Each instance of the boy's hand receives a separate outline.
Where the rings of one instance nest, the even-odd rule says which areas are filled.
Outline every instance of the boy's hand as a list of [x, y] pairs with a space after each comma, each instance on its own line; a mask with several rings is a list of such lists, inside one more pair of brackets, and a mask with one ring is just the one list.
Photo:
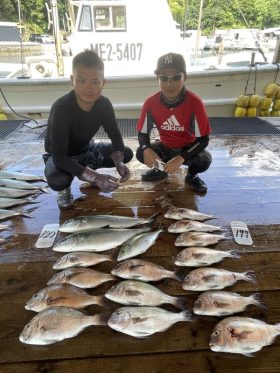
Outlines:
[[103, 192], [108, 193], [106, 192], [111, 192], [118, 188], [118, 182], [117, 184], [118, 179], [110, 175], [104, 174], [100, 174], [96, 172], [90, 168], [86, 166], [84, 170], [84, 171], [80, 177], [81, 180], [89, 182], [92, 186], [96, 186]]
[[130, 176], [130, 172], [128, 168], [123, 162], [124, 156], [123, 152], [119, 151], [116, 151], [111, 154], [111, 157], [115, 165], [118, 172], [122, 179], [121, 178], [121, 182], [127, 181], [128, 180]]
[[164, 171], [168, 173], [174, 173], [178, 172], [178, 171], [180, 167], [184, 162], [184, 158], [182, 156], [178, 155], [169, 161], [164, 165]]
[[143, 152], [143, 156], [145, 165], [146, 165], [150, 168], [157, 167], [157, 164], [156, 159], [160, 160], [160, 157], [150, 148], [145, 148]]

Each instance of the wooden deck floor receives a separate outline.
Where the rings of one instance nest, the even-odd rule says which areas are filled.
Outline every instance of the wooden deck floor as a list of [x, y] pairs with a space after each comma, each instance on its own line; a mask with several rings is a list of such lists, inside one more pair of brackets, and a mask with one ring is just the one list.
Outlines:
[[[184, 171], [166, 181], [154, 183], [142, 183], [140, 176], [143, 170], [137, 162], [133, 163], [132, 179], [110, 196], [99, 194], [93, 188], [81, 189], [78, 181], [74, 181], [73, 190], [75, 199], [84, 194], [88, 198], [76, 201], [74, 209], [60, 213], [56, 205], [56, 193], [40, 194], [36, 199], [39, 203], [32, 213], [33, 219], [19, 217], [7, 222], [11, 229], [0, 233], [8, 241], [0, 247], [0, 371], [5, 373], [16, 372], [111, 372], [171, 372], [210, 372], [280, 372], [280, 336], [271, 346], [265, 347], [251, 358], [233, 354], [213, 353], [208, 346], [210, 332], [219, 319], [215, 317], [201, 317], [189, 323], [178, 323], [165, 332], [156, 334], [144, 339], [138, 339], [114, 331], [107, 327], [88, 327], [79, 336], [48, 346], [23, 345], [18, 338], [24, 326], [35, 314], [24, 309], [25, 302], [36, 292], [42, 288], [54, 273], [52, 265], [61, 254], [48, 249], [35, 249], [35, 243], [43, 226], [48, 223], [61, 223], [67, 219], [86, 214], [112, 213], [120, 215], [148, 217], [156, 212], [160, 213], [156, 220], [155, 227], [161, 223], [165, 228], [172, 222], [163, 217], [164, 211], [171, 205], [195, 209], [216, 216], [215, 223], [227, 227], [227, 234], [231, 236], [230, 225], [231, 220], [242, 220], [248, 224], [253, 240], [253, 246], [239, 246], [232, 240], [221, 242], [214, 247], [221, 249], [240, 249], [243, 253], [240, 259], [226, 259], [215, 267], [238, 271], [254, 270], [257, 278], [257, 284], [240, 282], [227, 289], [247, 294], [259, 291], [268, 310], [264, 311], [252, 306], [241, 315], [258, 318], [272, 324], [280, 322], [280, 195], [279, 188], [280, 182], [279, 137], [237, 137], [222, 139], [212, 139], [209, 147], [213, 157], [213, 164], [203, 177], [210, 188], [205, 196], [195, 195], [184, 183]], [[155, 244], [141, 257], [159, 264], [169, 269], [174, 268], [174, 259], [179, 250], [173, 244], [176, 236], [163, 231]], [[190, 308], [198, 294], [184, 291], [178, 281], [170, 279], [158, 282], [157, 287], [169, 294], [187, 297]], [[42, 162], [25, 167], [24, 172], [42, 174]], [[92, 295], [102, 294], [111, 286], [111, 282], [90, 291]], [[106, 262], [94, 267], [108, 273], [114, 264]], [[103, 310], [97, 306], [90, 306], [86, 311], [90, 314]], [[112, 302], [109, 309], [113, 310], [119, 307]]]

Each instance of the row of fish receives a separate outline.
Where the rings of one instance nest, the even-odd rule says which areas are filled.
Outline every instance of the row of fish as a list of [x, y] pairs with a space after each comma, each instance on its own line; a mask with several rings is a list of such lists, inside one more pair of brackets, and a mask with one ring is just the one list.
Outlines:
[[40, 191], [47, 193], [48, 192], [46, 188], [42, 187], [29, 183], [29, 181], [45, 181], [45, 179], [35, 175], [27, 174], [19, 172], [12, 172], [0, 170], [0, 221], [8, 219], [17, 216], [31, 217], [29, 213], [24, 211], [10, 210], [6, 210], [12, 207], [28, 203], [37, 203], [28, 196], [36, 195]]
[[[209, 245], [213, 245], [221, 240], [227, 239], [226, 235], [212, 234], [212, 232], [223, 231], [223, 227], [203, 223], [201, 222], [213, 218], [213, 216], [199, 213], [193, 213], [189, 209], [173, 208], [167, 211], [164, 216], [177, 221], [168, 227], [169, 233], [180, 233], [173, 245], [187, 247], [175, 258], [175, 264], [181, 266], [205, 267], [192, 270], [183, 280], [182, 289], [196, 291], [204, 291], [197, 298], [193, 306], [193, 312], [197, 315], [224, 317], [244, 311], [250, 304], [262, 308], [267, 308], [262, 304], [259, 293], [246, 296], [227, 291], [219, 291], [225, 287], [232, 285], [239, 280], [255, 282], [255, 277], [252, 271], [240, 273], [209, 267], [204, 268], [225, 258], [240, 258], [240, 253], [236, 250], [224, 251], [202, 247]], [[270, 325], [260, 320], [244, 317], [227, 317], [218, 323], [214, 328], [210, 336], [209, 346], [212, 351], [221, 352], [239, 353], [248, 356], [273, 342], [276, 336], [280, 334], [280, 324]]]
[[[233, 284], [239, 280], [255, 282], [252, 272], [239, 273], [208, 267], [195, 269], [182, 278], [176, 271], [171, 271], [147, 261], [138, 259], [129, 259], [146, 251], [156, 240], [162, 230], [151, 232], [149, 228], [135, 229], [126, 229], [128, 222], [121, 225], [113, 215], [95, 217], [81, 217], [78, 224], [75, 218], [61, 226], [60, 230], [72, 234], [55, 245], [53, 250], [68, 253], [55, 262], [52, 268], [63, 270], [48, 281], [48, 287], [35, 294], [25, 307], [38, 313], [24, 329], [20, 337], [21, 342], [35, 344], [49, 344], [77, 335], [86, 327], [93, 325], [107, 325], [116, 330], [138, 338], [145, 337], [167, 329], [172, 325], [181, 321], [191, 321], [194, 317], [186, 308], [186, 300], [181, 297], [173, 297], [144, 282], [158, 281], [164, 278], [172, 278], [179, 281], [183, 280], [183, 288], [187, 290], [205, 291], [197, 297], [192, 310], [196, 315], [227, 316], [242, 311], [251, 304], [264, 308], [257, 293], [246, 297], [235, 293], [217, 290]], [[211, 333], [209, 346], [212, 351], [241, 353], [248, 356], [252, 353], [271, 343], [280, 332], [280, 325], [269, 325], [258, 320], [241, 317], [229, 317], [218, 323]], [[177, 227], [168, 228], [169, 232], [181, 234], [191, 232], [200, 233], [191, 237], [199, 240], [196, 248], [191, 244], [176, 256], [175, 264], [179, 266], [207, 266], [227, 258], [239, 258], [241, 254], [237, 250], [224, 251], [207, 248], [208, 244], [213, 244], [226, 237], [222, 235], [214, 241], [209, 242], [213, 237], [207, 233], [225, 229], [194, 221], [187, 221]], [[93, 277], [106, 280], [114, 280], [116, 276], [126, 279], [113, 286], [104, 294], [106, 298], [124, 305], [111, 314], [103, 313], [91, 316], [86, 315], [78, 310], [92, 304], [107, 307], [103, 296], [90, 296], [84, 289], [97, 285]], [[119, 263], [112, 269], [111, 274], [102, 274], [86, 267], [105, 261], [116, 261], [115, 255], [102, 252], [121, 245], [117, 259]], [[214, 217], [185, 209], [176, 209], [176, 219], [195, 219], [203, 221]], [[164, 304], [171, 304], [183, 311], [178, 313], [167, 311], [159, 307]], [[52, 323], [53, 318], [61, 320], [54, 328]], [[138, 223], [134, 219], [128, 227], [135, 227]], [[149, 223], [147, 219], [138, 224]], [[117, 243], [113, 243], [115, 234]], [[123, 249], [127, 245], [127, 254]], [[99, 229], [106, 227], [110, 229]]]
[[[74, 337], [87, 327], [94, 325], [109, 325], [111, 328], [135, 337], [141, 338], [149, 336], [157, 332], [161, 332], [167, 329], [177, 322], [184, 321], [191, 321], [192, 317], [189, 311], [183, 311], [179, 313], [170, 312], [158, 307], [122, 307], [118, 309], [111, 315], [104, 313], [93, 315], [87, 315], [80, 311], [71, 308], [63, 307], [51, 307], [37, 314], [24, 328], [19, 338], [21, 342], [29, 344], [40, 345], [46, 345], [55, 343], [65, 339]], [[244, 317], [230, 317], [222, 320], [214, 327], [211, 333], [209, 345], [211, 350], [217, 352], [222, 352], [239, 353], [248, 356], [252, 356], [252, 353], [258, 351], [264, 346], [270, 345], [280, 333], [280, 324], [271, 325], [256, 319]]]
[[[25, 327], [19, 339], [24, 343], [47, 344], [69, 337], [67, 333], [61, 335], [61, 329], [51, 329], [53, 334], [52, 341], [47, 340], [46, 335], [37, 336], [41, 332], [35, 325], [44, 322], [48, 323], [52, 317], [59, 317], [64, 312], [73, 316], [73, 330], [69, 333], [73, 336], [80, 332], [86, 325], [82, 322], [77, 323], [75, 317], [80, 317], [84, 320], [85, 315], [71, 312], [71, 309], [80, 309], [92, 304], [97, 304], [106, 308], [106, 298], [124, 305], [133, 305], [137, 307], [121, 307], [108, 318], [108, 325], [115, 330], [124, 329], [123, 323], [127, 324], [127, 311], [131, 316], [131, 326], [127, 325], [125, 333], [139, 337], [150, 335], [158, 331], [163, 331], [176, 322], [191, 319], [190, 312], [185, 310], [185, 306], [186, 301], [179, 297], [173, 297], [161, 291], [156, 287], [142, 281], [157, 281], [163, 278], [169, 277], [180, 280], [176, 274], [150, 262], [126, 258], [138, 255], [148, 249], [156, 240], [161, 230], [150, 232], [150, 228], [132, 229], [126, 229], [141, 224], [151, 223], [152, 219], [142, 219], [100, 215], [93, 217], [81, 217], [65, 223], [60, 227], [60, 231], [73, 233], [59, 242], [52, 248], [56, 251], [69, 252], [55, 262], [52, 268], [61, 270], [48, 281], [48, 286], [37, 293], [27, 302], [25, 308], [40, 313]], [[97, 286], [104, 281], [113, 280], [122, 273], [123, 278], [130, 278], [129, 272], [133, 278], [141, 281], [130, 280], [120, 282], [113, 286], [102, 296], [91, 296], [84, 289]], [[92, 266], [104, 261], [112, 261], [116, 260], [120, 261], [112, 270], [110, 275], [86, 267]], [[176, 307], [184, 310], [180, 313], [172, 313], [157, 307], [162, 304], [172, 304]], [[102, 252], [118, 246], [122, 245], [117, 258], [112, 254], [103, 254]], [[87, 317], [87, 321], [92, 325], [100, 325], [95, 318]], [[132, 317], [138, 318], [137, 326], [133, 321]], [[49, 330], [48, 325], [44, 325], [44, 330]], [[108, 229], [101, 229], [108, 226]]]

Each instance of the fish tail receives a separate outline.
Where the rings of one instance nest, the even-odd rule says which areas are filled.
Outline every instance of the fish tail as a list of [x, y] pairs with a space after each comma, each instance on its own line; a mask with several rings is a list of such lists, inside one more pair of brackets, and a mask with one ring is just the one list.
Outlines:
[[33, 203], [39, 203], [39, 201], [36, 201], [32, 198], [34, 197], [29, 197], [25, 198], [25, 201], [32, 204]]
[[117, 258], [118, 252], [116, 252], [106, 255], [106, 261], [108, 261], [112, 262], [117, 260]]
[[98, 296], [92, 296], [93, 305], [94, 304], [96, 304], [100, 306], [105, 308], [109, 308], [109, 304], [107, 303], [109, 303], [106, 298], [102, 295]]
[[186, 310], [187, 306], [187, 300], [184, 298], [178, 297], [174, 297], [174, 302], [172, 304], [176, 307], [181, 310]]
[[91, 316], [92, 325], [108, 325], [108, 321], [111, 315], [111, 313], [107, 312], [105, 313], [101, 313], [94, 315]]
[[170, 273], [172, 273], [173, 274], [171, 278], [172, 278], [176, 280], [181, 282], [181, 280], [182, 282], [186, 274], [184, 272], [183, 273], [181, 269], [178, 270]]
[[255, 271], [248, 271], [242, 274], [244, 275], [243, 279], [246, 281], [256, 283], [257, 281], [256, 276], [254, 272]]
[[154, 221], [156, 217], [160, 215], [160, 212], [158, 212], [150, 216], [147, 220], [148, 220], [152, 219], [150, 220]]
[[180, 315], [183, 321], [190, 321], [194, 319], [195, 317], [190, 310], [185, 310], [181, 312], [180, 311]]
[[50, 193], [48, 187], [40, 187], [40, 190], [45, 193], [49, 194]]
[[224, 237], [221, 239], [226, 240], [231, 240], [232, 238], [232, 237], [225, 235], [227, 234], [223, 234], [220, 236]]
[[30, 213], [36, 210], [38, 207], [35, 207], [28, 209], [28, 213]]
[[22, 217], [33, 218], [29, 213], [22, 211], [18, 213], [20, 214], [18, 215], [24, 216]]
[[233, 249], [235, 250], [231, 250], [227, 253], [231, 254], [228, 256], [234, 258], [239, 258], [241, 257], [241, 253], [240, 250]]
[[249, 298], [251, 298], [251, 299], [253, 303], [254, 304], [260, 308], [264, 310], [268, 309], [267, 308], [267, 306], [265, 306], [262, 302], [261, 298], [261, 294], [259, 293], [254, 293], [256, 294], [252, 294]]

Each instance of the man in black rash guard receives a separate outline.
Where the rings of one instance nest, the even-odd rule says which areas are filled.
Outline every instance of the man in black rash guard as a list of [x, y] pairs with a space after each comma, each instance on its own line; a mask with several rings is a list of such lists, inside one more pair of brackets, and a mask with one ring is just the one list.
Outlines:
[[[188, 171], [185, 180], [192, 190], [202, 193], [207, 192], [207, 187], [204, 181], [196, 174], [206, 171], [210, 166], [212, 159], [211, 154], [205, 149], [208, 145], [209, 141], [210, 126], [204, 105], [199, 97], [185, 88], [186, 72], [186, 66], [185, 61], [182, 55], [173, 53], [169, 53], [159, 58], [155, 72], [159, 82], [160, 91], [147, 99], [144, 103], [137, 125], [139, 146], [136, 152], [136, 158], [151, 169], [142, 175], [143, 181], [151, 181], [164, 179], [168, 177], [168, 173], [177, 173], [181, 164], [188, 165]], [[154, 124], [159, 132], [160, 142], [150, 143], [150, 134]], [[165, 163], [161, 170], [157, 160], [159, 160]]]
[[[130, 173], [125, 163], [129, 162], [133, 156], [132, 150], [124, 145], [122, 137], [117, 125], [113, 108], [110, 100], [101, 94], [105, 82], [104, 75], [104, 63], [95, 52], [90, 50], [86, 50], [73, 58], [71, 79], [74, 89], [70, 92], [57, 100], [52, 106], [49, 116], [45, 141], [45, 149], [47, 153], [42, 156], [45, 162], [45, 174], [49, 186], [58, 193], [57, 201], [60, 208], [68, 208], [73, 206], [73, 197], [71, 193], [71, 184], [75, 176], [82, 180], [89, 182], [93, 186], [97, 187], [104, 192], [111, 192], [118, 188], [118, 179], [110, 175], [98, 173], [94, 170], [103, 167], [116, 167], [122, 181], [128, 180]], [[111, 142], [104, 143], [100, 142], [95, 143], [92, 139], [102, 125]]]

